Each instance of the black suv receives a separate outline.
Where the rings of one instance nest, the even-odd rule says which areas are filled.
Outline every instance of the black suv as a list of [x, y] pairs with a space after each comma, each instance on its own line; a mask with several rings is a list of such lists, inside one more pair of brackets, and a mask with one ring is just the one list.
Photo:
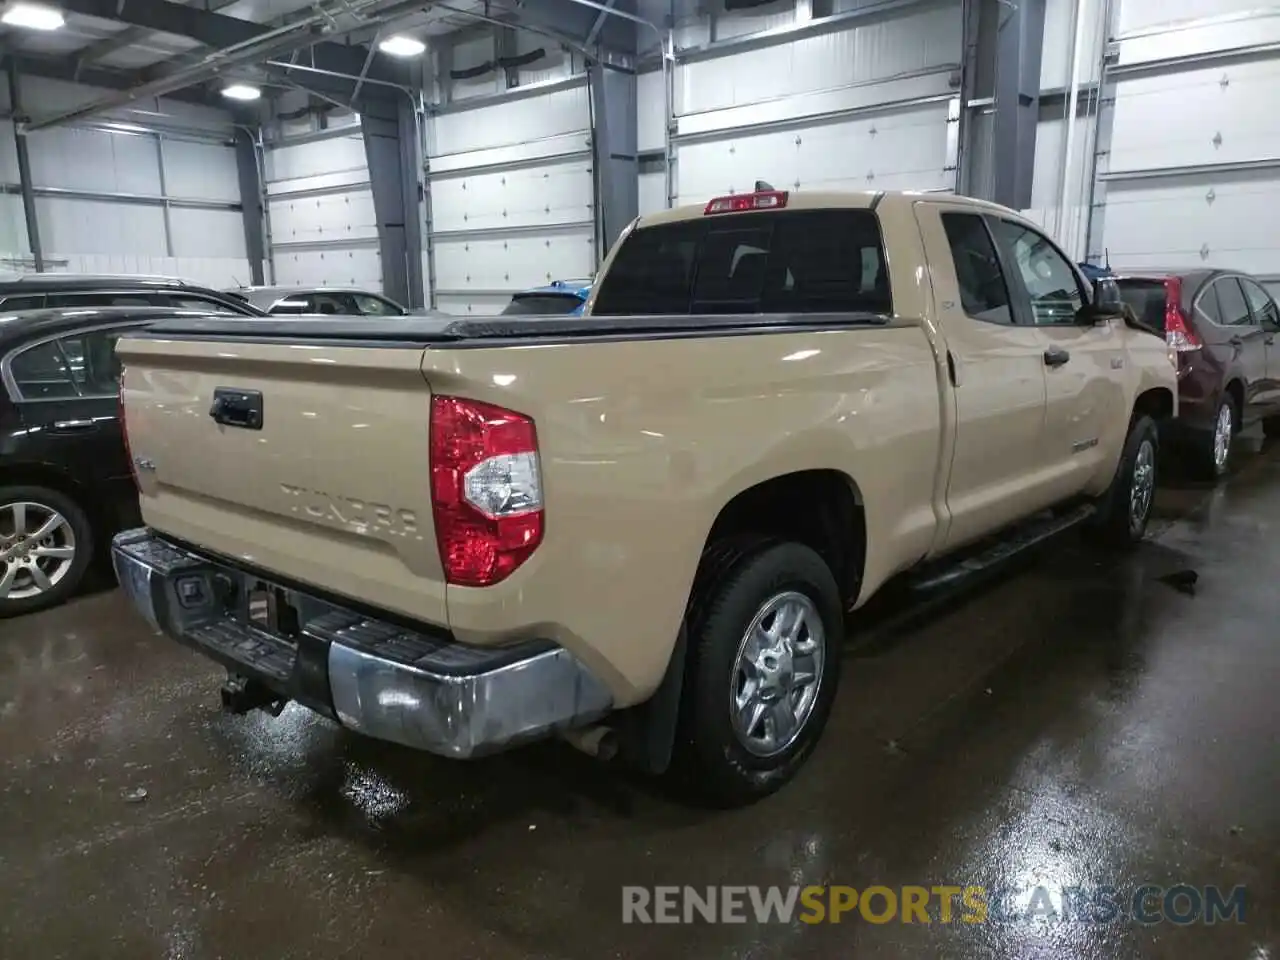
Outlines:
[[12, 280], [0, 280], [0, 311], [11, 312], [49, 308], [72, 308], [122, 306], [156, 306], [244, 316], [266, 316], [265, 312], [242, 298], [173, 278], [157, 277], [41, 273], [24, 275]]

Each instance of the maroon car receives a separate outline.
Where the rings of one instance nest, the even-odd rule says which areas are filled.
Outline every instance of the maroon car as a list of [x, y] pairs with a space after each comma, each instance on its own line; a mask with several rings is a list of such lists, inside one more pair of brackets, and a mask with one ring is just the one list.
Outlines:
[[1171, 445], [1187, 458], [1188, 465], [1204, 477], [1217, 478], [1226, 472], [1231, 439], [1242, 427], [1260, 419], [1268, 436], [1280, 435], [1280, 344], [1274, 341], [1280, 329], [1280, 308], [1259, 281], [1238, 272], [1213, 269], [1183, 270], [1136, 270], [1117, 274], [1122, 297], [1142, 325], [1163, 334], [1172, 354], [1176, 354], [1179, 380], [1179, 416], [1172, 426]]

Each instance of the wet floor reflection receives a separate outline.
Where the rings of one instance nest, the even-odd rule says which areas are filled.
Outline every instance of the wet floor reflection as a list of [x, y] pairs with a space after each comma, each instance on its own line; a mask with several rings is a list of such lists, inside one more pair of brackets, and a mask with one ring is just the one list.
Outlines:
[[[461, 765], [361, 739], [294, 706], [279, 716], [224, 717], [216, 711], [217, 669], [142, 629], [115, 593], [96, 593], [65, 609], [0, 625], [0, 927], [4, 957], [361, 957], [384, 953], [506, 958], [693, 957], [1215, 957], [1263, 960], [1276, 952], [1280, 771], [1275, 690], [1280, 689], [1280, 646], [1273, 641], [1280, 601], [1269, 580], [1280, 567], [1280, 454], [1243, 447], [1230, 483], [1216, 491], [1183, 483], [1161, 492], [1156, 539], [1124, 559], [1104, 558], [1065, 537], [1010, 574], [911, 623], [889, 608], [852, 650], [827, 736], [803, 775], [782, 793], [751, 809], [713, 814], [672, 804], [659, 785], [608, 770], [559, 743]], [[1064, 888], [1182, 883], [1248, 885], [1254, 907], [1246, 925], [1083, 924], [1043, 916], [979, 924], [780, 924], [623, 926], [619, 904], [622, 885], [978, 884], [1011, 889], [1012, 912], [1026, 915], [1040, 886], [1061, 914]], [[1193, 594], [1174, 589], [1161, 579], [1184, 568], [1200, 574]]]

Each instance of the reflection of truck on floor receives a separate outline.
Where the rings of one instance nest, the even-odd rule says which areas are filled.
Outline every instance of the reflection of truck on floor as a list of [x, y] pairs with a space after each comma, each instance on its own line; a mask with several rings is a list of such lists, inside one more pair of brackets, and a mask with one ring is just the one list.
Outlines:
[[719, 803], [749, 802], [788, 780], [810, 753], [827, 721], [839, 676], [845, 611], [866, 601], [886, 581], [1052, 508], [1055, 528], [1086, 518], [1101, 539], [1123, 546], [1144, 536], [1156, 478], [1156, 421], [1174, 414], [1176, 383], [1163, 340], [1119, 323], [1114, 286], [1093, 285], [1032, 225], [1007, 209], [958, 197], [760, 192], [641, 217], [615, 246], [588, 301], [587, 316], [454, 320], [176, 320], [122, 341], [122, 397], [147, 527], [119, 536], [113, 552], [122, 584], [152, 623], [230, 670], [224, 702], [235, 711], [296, 700], [360, 733], [463, 758], [556, 732], [679, 776], [691, 789]]

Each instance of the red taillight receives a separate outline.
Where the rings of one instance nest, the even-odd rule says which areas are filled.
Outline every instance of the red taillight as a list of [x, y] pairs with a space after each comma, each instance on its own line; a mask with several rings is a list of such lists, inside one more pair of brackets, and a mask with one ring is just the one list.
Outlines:
[[446, 581], [453, 585], [484, 586], [500, 583], [524, 562], [542, 542], [544, 519], [536, 430], [531, 418], [493, 405], [447, 396], [435, 396], [432, 400], [430, 424], [431, 491], [436, 535]]
[[1171, 352], [1179, 353], [1202, 349], [1202, 342], [1191, 328], [1181, 307], [1181, 277], [1169, 277], [1164, 282], [1166, 296], [1165, 319], [1165, 330], [1166, 342]]
[[754, 210], [777, 209], [785, 207], [789, 195], [787, 191], [760, 191], [752, 193], [715, 198], [708, 203], [703, 215]]
[[136, 486], [138, 479], [136, 466], [131, 453], [131, 449], [129, 441], [124, 396], [124, 384], [125, 372], [123, 367], [120, 372], [118, 395], [118, 418], [127, 461]]

